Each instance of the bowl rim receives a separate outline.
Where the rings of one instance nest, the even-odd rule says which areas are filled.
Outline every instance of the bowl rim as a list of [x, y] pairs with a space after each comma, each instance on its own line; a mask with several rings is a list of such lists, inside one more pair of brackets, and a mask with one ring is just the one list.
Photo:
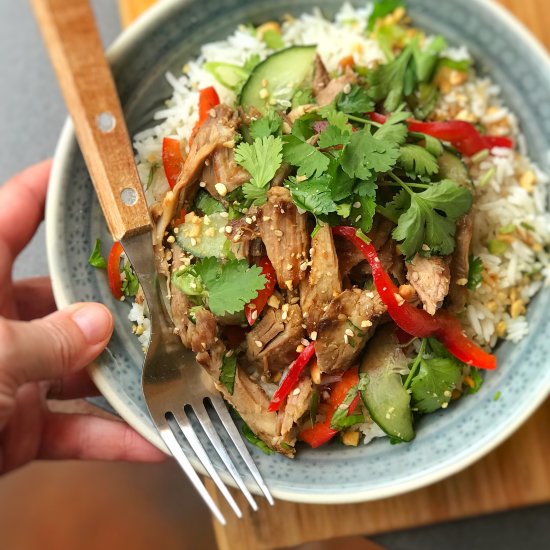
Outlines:
[[[462, 471], [489, 453], [515, 432], [550, 395], [550, 386], [531, 399], [524, 408], [522, 413], [514, 417], [504, 429], [467, 456], [443, 466], [437, 470], [422, 474], [406, 482], [389, 484], [375, 489], [359, 489], [353, 492], [321, 494], [270, 488], [274, 497], [285, 501], [313, 504], [349, 504], [387, 498], [410, 492], [435, 483]], [[75, 139], [74, 127], [69, 116], [63, 127], [54, 154], [54, 160], [48, 190], [45, 216], [47, 256], [54, 297], [58, 308], [64, 308], [72, 303], [62, 283], [62, 273], [57, 259], [55, 238], [56, 232], [55, 223], [63, 213], [55, 196], [70, 162], [70, 151]], [[107, 50], [107, 57], [111, 63], [119, 62], [141, 36], [152, 28], [172, 10], [187, 4], [190, 0], [164, 0], [155, 4], [143, 13], [119, 35]], [[101, 393], [122, 418], [143, 437], [168, 454], [167, 448], [155, 429], [145, 424], [142, 420], [112, 387], [97, 363], [93, 362], [87, 367], [93, 381]], [[507, 10], [494, 0], [467, 0], [493, 12], [494, 18], [522, 38], [550, 74], [550, 55], [540, 41], [517, 19]], [[194, 457], [190, 460], [200, 473], [205, 474], [204, 470]], [[236, 487], [232, 477], [219, 473], [225, 482]], [[257, 488], [251, 485], [249, 489], [259, 494]]]

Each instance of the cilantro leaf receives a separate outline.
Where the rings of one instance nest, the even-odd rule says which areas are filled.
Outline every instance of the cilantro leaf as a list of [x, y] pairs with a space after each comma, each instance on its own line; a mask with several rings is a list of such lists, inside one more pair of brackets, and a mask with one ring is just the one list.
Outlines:
[[349, 120], [346, 114], [340, 111], [336, 110], [334, 103], [330, 103], [330, 104], [317, 110], [317, 114], [321, 116], [329, 122], [330, 124], [339, 128], [343, 131], [349, 130]]
[[[270, 135], [262, 138], [256, 138], [252, 144], [243, 142], [236, 147], [234, 151], [235, 162], [247, 170], [251, 176], [251, 180], [243, 188], [243, 192], [246, 198], [252, 198], [257, 202], [265, 202], [267, 191], [267, 185], [274, 177], [282, 162], [282, 150], [283, 144], [280, 137], [275, 137]], [[258, 189], [264, 192], [259, 194]]]
[[470, 373], [469, 377], [473, 383], [473, 387], [468, 384], [466, 391], [467, 394], [474, 394], [478, 392], [483, 384], [484, 380], [480, 373], [479, 369], [472, 367]]
[[374, 29], [376, 21], [389, 15], [399, 7], [405, 7], [403, 0], [375, 0], [372, 11], [369, 17], [367, 25], [367, 28], [370, 32]]
[[406, 124], [402, 123], [402, 116], [405, 115], [409, 116], [410, 113], [397, 112], [391, 115], [381, 127], [377, 129], [374, 135], [378, 140], [385, 140], [389, 142], [394, 142], [398, 145], [404, 144], [407, 138], [408, 130]]
[[[456, 229], [456, 220], [470, 208], [472, 201], [472, 196], [470, 191], [451, 180], [444, 180], [433, 185], [421, 193], [410, 192], [410, 206], [399, 216], [397, 226], [392, 233], [396, 241], [402, 241], [401, 249], [408, 259], [413, 257], [425, 244], [429, 246], [433, 254], [446, 255], [452, 253], [455, 247], [454, 237]], [[406, 205], [402, 194], [398, 194], [400, 204], [399, 209], [395, 207], [389, 209], [394, 215]]]
[[200, 190], [197, 194], [193, 203], [193, 210], [197, 210], [201, 211], [205, 215], [209, 216], [215, 213], [224, 212], [225, 210], [223, 204], [218, 201], [207, 192], [206, 191]]
[[314, 122], [319, 121], [319, 116], [315, 112], [311, 112], [303, 115], [295, 121], [292, 127], [291, 131], [292, 135], [303, 141], [307, 141], [309, 139], [316, 133], [313, 127]]
[[369, 73], [367, 78], [369, 86], [369, 93], [372, 99], [376, 102], [384, 101], [384, 108], [388, 111], [394, 111], [399, 106], [403, 99], [406, 72], [412, 55], [412, 51], [410, 47], [406, 47], [396, 59], [386, 64], [380, 66]]
[[321, 176], [299, 183], [293, 178], [287, 181], [294, 203], [300, 208], [310, 212], [317, 216], [324, 215], [337, 211], [338, 205], [333, 201], [331, 187], [332, 179], [329, 174], [322, 174]]
[[384, 206], [378, 206], [378, 210], [383, 216], [397, 224], [400, 216], [410, 207], [411, 200], [410, 195], [405, 189], [401, 189], [393, 198], [392, 200]]
[[342, 167], [349, 176], [365, 180], [372, 179], [377, 172], [388, 172], [395, 164], [399, 155], [399, 148], [395, 142], [386, 141], [385, 139], [378, 139], [371, 134], [367, 127], [354, 133], [351, 137], [350, 142], [344, 150], [341, 162]]
[[231, 355], [225, 354], [222, 360], [222, 365], [220, 370], [219, 381], [226, 387], [229, 394], [233, 395], [234, 391], [234, 387], [237, 370], [237, 357], [235, 353]]
[[309, 178], [313, 176], [319, 176], [328, 169], [330, 160], [327, 156], [317, 150], [317, 148], [293, 135], [288, 135], [283, 138], [284, 142], [283, 149], [283, 158], [287, 163], [298, 167], [298, 175]]
[[413, 55], [416, 67], [416, 75], [419, 82], [426, 82], [430, 80], [434, 72], [437, 62], [439, 58], [439, 54], [447, 48], [447, 44], [443, 36], [438, 35], [431, 40], [423, 50], [418, 45], [418, 41], [415, 41], [413, 45]]
[[246, 261], [240, 260], [232, 260], [222, 265], [221, 272], [217, 278], [207, 284], [208, 296], [208, 306], [214, 315], [222, 316], [226, 313], [235, 313], [243, 310], [246, 304], [257, 297], [258, 292], [264, 288], [266, 283], [266, 279], [258, 266], [249, 267]]
[[297, 90], [292, 99], [292, 110], [300, 106], [315, 103], [311, 88], [301, 88]]
[[355, 414], [348, 416], [350, 406], [357, 394], [358, 390], [358, 386], [354, 385], [347, 393], [344, 399], [334, 412], [330, 422], [330, 428], [338, 431], [349, 427], [357, 423], [364, 422], [364, 417], [360, 413], [359, 415]]
[[444, 67], [463, 72], [469, 71], [472, 65], [472, 61], [469, 59], [455, 60], [447, 57], [443, 57], [438, 60], [437, 69]]
[[107, 265], [106, 261], [102, 255], [101, 248], [101, 241], [98, 237], [95, 242], [93, 250], [88, 259], [88, 264], [96, 268], [106, 269]]
[[243, 422], [242, 428], [241, 429], [244, 436], [249, 442], [257, 447], [261, 450], [266, 454], [269, 455], [273, 454], [273, 450], [269, 448], [269, 446], [257, 436], [247, 424]]
[[331, 195], [333, 200], [337, 202], [344, 200], [350, 200], [356, 181], [354, 178], [348, 176], [344, 171], [337, 160], [334, 160], [330, 166], [328, 172], [332, 178], [331, 189]]
[[469, 255], [469, 270], [468, 277], [467, 288], [471, 290], [476, 290], [481, 284], [483, 280], [483, 270], [484, 268], [482, 260], [478, 257], [474, 257], [473, 255]]
[[355, 197], [349, 217], [349, 224], [359, 229], [364, 233], [368, 233], [371, 229], [373, 224], [373, 220], [376, 210], [376, 204], [375, 197], [366, 195], [367, 196], [359, 196]]
[[409, 106], [413, 111], [415, 120], [425, 120], [433, 111], [437, 103], [439, 96], [438, 88], [435, 85], [427, 83], [420, 83], [415, 93], [407, 98]]
[[413, 406], [421, 413], [430, 413], [444, 406], [450, 402], [452, 391], [460, 385], [462, 377], [461, 363], [453, 358], [447, 357], [434, 357], [430, 359], [421, 358], [419, 371], [412, 381], [410, 387], [413, 400]]
[[250, 134], [255, 139], [259, 139], [273, 135], [279, 135], [282, 127], [282, 119], [275, 111], [269, 111], [266, 115], [250, 123]]
[[123, 294], [127, 297], [133, 297], [137, 295], [139, 288], [139, 283], [138, 279], [133, 270], [129, 262], [125, 262], [124, 267], [122, 285], [122, 290]]
[[266, 280], [259, 267], [255, 266], [249, 267], [245, 260], [231, 260], [224, 264], [219, 262], [217, 258], [209, 257], [173, 274], [172, 281], [182, 292], [190, 296], [196, 296], [208, 301], [208, 306], [213, 315], [222, 316], [227, 313], [234, 313], [242, 311], [245, 305], [257, 296], [259, 290], [265, 288]]
[[338, 111], [348, 114], [363, 114], [374, 110], [374, 104], [365, 88], [354, 83], [349, 93], [340, 92], [335, 101], [335, 106]]
[[424, 148], [413, 144], [406, 144], [401, 147], [398, 163], [408, 174], [412, 174], [420, 176], [428, 175], [429, 176], [436, 174], [439, 170], [439, 166], [435, 157], [428, 151]]
[[320, 148], [328, 148], [338, 146], [343, 146], [348, 144], [350, 140], [351, 136], [351, 130], [347, 127], [345, 131], [335, 125], [330, 125], [320, 133], [319, 138], [318, 144]]

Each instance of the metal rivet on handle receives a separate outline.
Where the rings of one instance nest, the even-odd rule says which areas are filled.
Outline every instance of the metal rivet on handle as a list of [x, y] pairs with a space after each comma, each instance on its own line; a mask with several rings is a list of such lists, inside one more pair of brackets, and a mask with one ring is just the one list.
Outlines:
[[131, 188], [125, 188], [121, 191], [120, 196], [122, 201], [125, 205], [129, 206], [133, 206], [137, 201], [137, 194], [135, 190]]
[[107, 112], [103, 112], [97, 116], [96, 120], [96, 124], [99, 130], [103, 133], [110, 133], [115, 129], [116, 125], [116, 119], [111, 113]]

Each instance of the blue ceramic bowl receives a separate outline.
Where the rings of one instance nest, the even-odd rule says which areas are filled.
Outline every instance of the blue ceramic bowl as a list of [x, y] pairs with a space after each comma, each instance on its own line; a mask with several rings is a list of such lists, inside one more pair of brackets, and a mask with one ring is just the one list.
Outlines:
[[[301, 449], [295, 460], [265, 455], [255, 447], [251, 449], [264, 477], [276, 497], [287, 500], [320, 503], [347, 503], [391, 496], [435, 482], [468, 466], [508, 437], [548, 395], [550, 387], [550, 289], [540, 292], [529, 307], [530, 333], [519, 345], [505, 344], [498, 348], [499, 370], [489, 373], [480, 392], [454, 403], [449, 409], [428, 416], [418, 423], [417, 437], [411, 444], [391, 445], [386, 438], [358, 448], [331, 445], [317, 450]], [[140, 387], [140, 369], [143, 357], [138, 342], [129, 329], [127, 306], [112, 299], [103, 273], [87, 265], [87, 258], [97, 236], [110, 243], [110, 238], [70, 124], [66, 124], [59, 143], [47, 205], [48, 252], [56, 299], [60, 307], [76, 301], [99, 301], [108, 305], [116, 317], [116, 330], [108, 349], [90, 370], [96, 383], [113, 408], [144, 436], [162, 448], [162, 443], [149, 418]], [[163, 75], [169, 69], [175, 73], [189, 59], [197, 54], [201, 44], [228, 36], [240, 22], [262, 22], [289, 13], [297, 15], [318, 6], [331, 17], [341, 4], [335, 0], [163, 0], [119, 38], [109, 52], [131, 134], [152, 125], [152, 115], [172, 92]], [[414, 23], [428, 32], [444, 34], [453, 45], [466, 44], [479, 64], [502, 88], [506, 102], [518, 115], [532, 156], [546, 172], [550, 169], [547, 153], [550, 148], [550, 62], [540, 45], [510, 15], [494, 4], [484, 0], [408, 0]], [[499, 401], [492, 399], [497, 391], [502, 392]]]

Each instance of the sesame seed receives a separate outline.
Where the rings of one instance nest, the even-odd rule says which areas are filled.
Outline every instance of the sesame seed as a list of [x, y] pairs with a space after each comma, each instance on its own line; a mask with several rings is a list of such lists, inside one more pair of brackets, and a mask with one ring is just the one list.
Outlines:
[[223, 212], [219, 213], [219, 216], [223, 218], [228, 218], [228, 215], [230, 215], [226, 212]]
[[191, 242], [192, 246], [196, 246], [197, 244], [197, 240], [195, 238], [191, 238]]
[[354, 335], [354, 332], [350, 329], [349, 328], [345, 330], [345, 334], [351, 337], [355, 336]]
[[250, 225], [250, 224], [254, 223], [253, 222], [252, 218], [248, 217], [246, 217], [245, 220], [246, 223]]
[[226, 357], [231, 357], [233, 355], [234, 351], [235, 350], [230, 350], [226, 353]]
[[269, 92], [266, 87], [262, 88], [261, 88], [259, 92], [259, 96], [261, 99], [265, 99], [269, 97]]
[[256, 340], [255, 343], [256, 346], [261, 349], [263, 347], [263, 343], [259, 340]]
[[282, 316], [281, 314], [281, 318], [283, 321], [287, 319], [288, 315], [288, 312], [287, 311], [283, 311]]
[[292, 299], [291, 297], [290, 303], [293, 304], [297, 304], [300, 300], [300, 298], [298, 297], [293, 297]]
[[372, 326], [372, 322], [369, 320], [363, 320], [361, 323], [361, 327], [364, 328], [370, 327]]
[[447, 397], [451, 397], [452, 395], [451, 391], [447, 390], [444, 391], [444, 396]]
[[286, 269], [289, 270], [293, 269], [291, 268], [293, 267], [291, 263], [287, 263], [286, 265]]
[[317, 331], [313, 331], [312, 333], [311, 331], [310, 337], [312, 341], [316, 341], [317, 337]]
[[288, 303], [284, 303], [286, 304], [283, 304], [282, 308], [283, 312], [288, 312], [289, 308], [289, 304]]
[[280, 303], [280, 301], [276, 296], [272, 295], [268, 300], [268, 305], [276, 309], [279, 307]]
[[206, 182], [202, 181], [199, 184], [199, 185], [201, 188], [205, 188], [206, 186]]
[[342, 90], [344, 94], [349, 94], [351, 91], [351, 85], [350, 83], [346, 83]]
[[266, 222], [271, 220], [271, 217], [269, 216], [263, 216], [262, 219], [262, 221]]
[[220, 234], [224, 234], [225, 233], [225, 229], [224, 227], [220, 227], [218, 231]]
[[225, 227], [225, 231], [227, 234], [231, 234], [232, 230], [232, 227], [231, 226], [227, 226]]
[[302, 262], [300, 265], [300, 270], [303, 271], [307, 270], [308, 264], [307, 262]]
[[173, 230], [174, 233], [177, 234], [179, 233], [179, 227], [175, 227]]
[[359, 222], [361, 220], [362, 216], [363, 215], [358, 215], [355, 220], [355, 222]]
[[347, 334], [344, 334], [344, 335], [343, 339], [345, 344], [348, 344], [349, 342], [349, 338]]
[[306, 339], [305, 338], [301, 339], [301, 341], [302, 345], [307, 346], [308, 346], [310, 342]]
[[361, 207], [361, 203], [358, 201], [352, 204], [353, 208], [359, 208]]
[[447, 408], [449, 404], [448, 402], [444, 402], [443, 404], [442, 402], [441, 408], [445, 409]]
[[306, 324], [302, 324], [301, 326], [304, 330], [307, 329], [307, 325]]
[[175, 237], [172, 235], [171, 235], [167, 238], [167, 242], [171, 244], [175, 242]]
[[429, 251], [430, 249], [430, 248], [427, 244], [423, 244], [421, 248], [422, 248], [423, 251]]
[[281, 237], [283, 236], [283, 232], [281, 230], [277, 229], [275, 231], [274, 229], [274, 233], [277, 237]]
[[295, 388], [292, 393], [292, 395], [296, 396], [300, 394], [300, 388]]
[[256, 310], [254, 311], [252, 311], [251, 316], [252, 319], [255, 320], [257, 319], [258, 315], [258, 311]]
[[228, 191], [226, 185], [222, 183], [216, 183], [215, 186], [214, 186], [219, 195], [223, 197], [226, 196]]

